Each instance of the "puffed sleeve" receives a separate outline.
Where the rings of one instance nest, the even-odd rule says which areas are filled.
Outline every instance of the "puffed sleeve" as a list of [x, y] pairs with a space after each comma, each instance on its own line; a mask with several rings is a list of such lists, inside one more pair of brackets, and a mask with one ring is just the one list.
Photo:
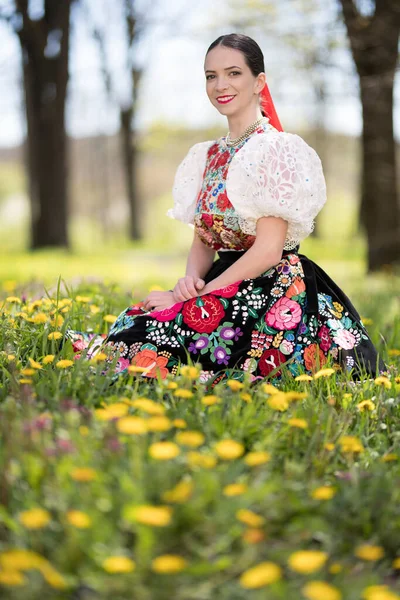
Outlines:
[[311, 233], [314, 227], [314, 219], [326, 201], [326, 185], [321, 161], [317, 153], [299, 135], [286, 132], [267, 132], [253, 136], [236, 154], [232, 160], [227, 175], [227, 194], [239, 217], [239, 224], [244, 233], [256, 235], [256, 221], [263, 216], [272, 216], [284, 218], [288, 223], [286, 242], [294, 246]]
[[202, 185], [203, 178], [207, 155], [208, 150], [213, 141], [205, 141], [193, 145], [189, 150], [187, 154], [179, 165], [175, 174], [172, 191], [174, 206], [166, 212], [167, 216], [181, 221], [188, 224], [193, 224], [196, 201]]

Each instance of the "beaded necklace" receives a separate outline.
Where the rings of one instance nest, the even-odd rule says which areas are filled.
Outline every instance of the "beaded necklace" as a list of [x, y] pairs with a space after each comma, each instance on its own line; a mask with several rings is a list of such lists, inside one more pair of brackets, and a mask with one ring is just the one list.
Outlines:
[[263, 116], [248, 126], [244, 132], [238, 137], [234, 139], [230, 139], [230, 130], [225, 138], [225, 144], [229, 147], [235, 146], [240, 144], [243, 140], [256, 130], [261, 124], [270, 122], [267, 117]]

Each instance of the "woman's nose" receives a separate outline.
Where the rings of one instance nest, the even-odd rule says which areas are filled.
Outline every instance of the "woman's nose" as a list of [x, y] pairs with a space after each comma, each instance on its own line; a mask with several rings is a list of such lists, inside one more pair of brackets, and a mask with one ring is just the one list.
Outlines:
[[218, 91], [222, 91], [226, 89], [227, 89], [228, 85], [226, 79], [223, 78], [218, 80], [216, 86], [216, 90]]

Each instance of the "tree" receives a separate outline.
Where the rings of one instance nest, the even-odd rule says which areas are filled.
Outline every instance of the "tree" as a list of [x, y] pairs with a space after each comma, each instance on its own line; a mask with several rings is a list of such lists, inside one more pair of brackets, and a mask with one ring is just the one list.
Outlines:
[[38, 18], [33, 18], [29, 13], [29, 0], [14, 0], [13, 5], [8, 11], [2, 12], [0, 16], [7, 19], [18, 36], [22, 52], [23, 79], [27, 128], [26, 155], [31, 213], [31, 248], [35, 249], [48, 246], [68, 247], [67, 219], [68, 215], [68, 172], [67, 139], [65, 128], [65, 106], [67, 93], [71, 5], [74, 0], [44, 0], [42, 15]]
[[400, 210], [397, 194], [396, 163], [393, 121], [393, 91], [398, 52], [400, 28], [400, 4], [398, 0], [376, 0], [372, 12], [369, 16], [362, 15], [353, 0], [340, 0], [352, 54], [359, 77], [363, 119], [362, 146], [361, 202], [360, 219], [366, 231], [368, 243], [368, 271], [379, 270], [384, 265], [400, 262]]

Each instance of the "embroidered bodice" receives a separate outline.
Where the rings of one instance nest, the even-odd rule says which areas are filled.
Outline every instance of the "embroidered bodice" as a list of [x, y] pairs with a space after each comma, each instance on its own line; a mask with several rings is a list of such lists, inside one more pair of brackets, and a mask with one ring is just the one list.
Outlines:
[[299, 135], [278, 131], [265, 122], [237, 146], [227, 147], [224, 136], [214, 141], [201, 142], [192, 146], [178, 168], [175, 176], [173, 188], [174, 206], [166, 215], [192, 225], [204, 243], [216, 250], [246, 250], [254, 243], [256, 232], [256, 221], [263, 216], [275, 216], [288, 220], [288, 229], [284, 249], [291, 250], [312, 232], [314, 219], [326, 200], [326, 187], [321, 162], [316, 152]]

